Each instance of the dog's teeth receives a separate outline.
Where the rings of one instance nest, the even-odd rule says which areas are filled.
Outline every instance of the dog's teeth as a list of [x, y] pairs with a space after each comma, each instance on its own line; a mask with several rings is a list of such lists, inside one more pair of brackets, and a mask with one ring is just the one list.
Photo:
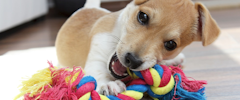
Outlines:
[[125, 73], [122, 75], [126, 76], [129, 74]]
[[117, 74], [113, 67], [112, 68], [113, 72], [116, 74]]
[[112, 67], [114, 64], [114, 60], [112, 63]]

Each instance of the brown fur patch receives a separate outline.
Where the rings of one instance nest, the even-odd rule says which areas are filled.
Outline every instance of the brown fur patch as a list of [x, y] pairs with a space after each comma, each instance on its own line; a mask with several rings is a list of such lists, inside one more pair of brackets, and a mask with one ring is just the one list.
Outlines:
[[83, 9], [77, 12], [67, 20], [61, 28], [58, 34], [56, 42], [56, 47], [58, 59], [61, 65], [66, 66], [64, 67], [80, 66], [84, 67], [88, 55], [89, 49], [90, 51], [91, 38], [93, 34], [90, 34], [90, 32], [92, 29], [92, 28], [98, 19], [105, 15], [109, 14], [105, 12], [97, 9]]

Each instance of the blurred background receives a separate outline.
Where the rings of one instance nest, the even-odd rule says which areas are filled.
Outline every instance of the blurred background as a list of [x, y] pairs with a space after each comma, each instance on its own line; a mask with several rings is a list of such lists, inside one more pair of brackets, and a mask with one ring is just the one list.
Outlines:
[[[207, 96], [209, 100], [240, 100], [240, 29], [240, 0], [192, 0], [195, 2], [201, 2], [206, 5], [214, 19], [216, 20], [220, 27], [222, 32], [218, 40], [211, 45], [206, 47], [203, 47], [200, 42], [195, 42], [193, 43], [185, 49], [183, 51], [186, 57], [186, 61], [184, 64], [184, 71], [187, 75], [196, 78], [194, 79], [206, 80], [208, 81], [207, 90]], [[11, 50], [26, 50], [24, 49], [54, 46], [54, 44], [58, 31], [61, 26], [72, 13], [83, 6], [86, 0], [0, 0], [0, 56]], [[111, 11], [116, 11], [121, 9], [125, 7], [131, 0], [102, 0], [101, 6]]]
[[[1, 0], [0, 3], [0, 56], [10, 50], [15, 50], [31, 48], [35, 47], [54, 46], [54, 42], [56, 38], [57, 33], [59, 29], [66, 19], [75, 11], [83, 6], [86, 0], [22, 0]], [[204, 3], [208, 7], [212, 14], [212, 15], [217, 21], [222, 28], [226, 27], [226, 25], [229, 25], [229, 22], [233, 22], [237, 24], [237, 19], [238, 15], [240, 7], [240, 0], [192, 0], [195, 2], [199, 1]], [[102, 0], [101, 6], [111, 11], [116, 11], [121, 9], [127, 5], [131, 0]], [[235, 20], [231, 17], [237, 18]]]

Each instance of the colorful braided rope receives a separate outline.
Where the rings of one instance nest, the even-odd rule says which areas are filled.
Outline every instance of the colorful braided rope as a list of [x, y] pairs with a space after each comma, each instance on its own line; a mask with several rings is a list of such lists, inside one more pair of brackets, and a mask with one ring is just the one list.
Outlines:
[[[40, 87], [33, 93], [25, 84], [22, 88], [27, 88], [27, 91], [23, 92], [25, 100], [43, 100], [47, 98], [55, 100], [58, 99], [82, 100], [138, 100], [143, 98], [145, 92], [155, 100], [173, 100], [177, 99], [182, 100], [205, 100], [204, 88], [203, 86], [207, 82], [199, 81], [190, 81], [185, 79], [185, 76], [181, 69], [176, 67], [169, 67], [162, 65], [156, 65], [149, 69], [142, 71], [135, 71], [132, 73], [128, 71], [130, 76], [134, 77], [135, 79], [129, 83], [125, 91], [115, 96], [111, 95], [107, 96], [99, 94], [95, 91], [97, 84], [96, 80], [91, 76], [83, 76], [82, 69], [76, 68], [72, 71], [67, 70], [62, 68], [63, 69], [58, 69], [54, 67], [50, 64], [49, 70], [42, 71], [36, 75], [29, 80], [32, 80], [25, 83], [30, 82], [34, 79], [35, 80], [39, 80], [37, 75], [43, 75], [43, 73], [47, 73], [46, 76], [53, 80], [46, 80], [47, 84], [42, 84], [41, 82], [42, 87]], [[194, 90], [189, 91], [188, 87], [182, 85], [185, 84], [191, 84], [199, 86]], [[41, 84], [35, 82], [32, 86], [38, 86]], [[48, 71], [51, 71], [51, 76], [50, 75]]]
[[[131, 75], [136, 77], [137, 76], [138, 78], [132, 81], [127, 88], [127, 90], [125, 92], [121, 93], [116, 96], [110, 95], [111, 96], [106, 96], [99, 94], [95, 91], [96, 87], [96, 81], [93, 77], [89, 76], [86, 76], [82, 78], [80, 82], [77, 86], [77, 89], [82, 92], [80, 94], [77, 90], [77, 93], [79, 96], [80, 97], [79, 100], [138, 100], [142, 98], [143, 97], [143, 93], [147, 92], [152, 98], [156, 99], [169, 100], [171, 100], [169, 98], [163, 99], [165, 97], [163, 96], [168, 96], [172, 97], [175, 95], [171, 95], [170, 91], [174, 91], [175, 81], [173, 77], [170, 69], [166, 66], [162, 65], [163, 66], [157, 65], [155, 65], [155, 66], [149, 69], [142, 71], [135, 71], [134, 74], [136, 75], [131, 74]], [[200, 100], [206, 99], [203, 97], [199, 97], [203, 99]], [[91, 89], [88, 87], [95, 87]], [[199, 100], [199, 98], [196, 98], [196, 100]], [[89, 89], [90, 90], [87, 90], [85, 89]], [[193, 100], [195, 99], [190, 99]]]

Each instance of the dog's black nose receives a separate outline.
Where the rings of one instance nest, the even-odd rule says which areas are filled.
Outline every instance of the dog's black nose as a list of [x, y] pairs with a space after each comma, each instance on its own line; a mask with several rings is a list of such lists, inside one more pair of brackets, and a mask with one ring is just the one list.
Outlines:
[[139, 67], [143, 62], [140, 60], [135, 56], [130, 53], [127, 53], [125, 56], [125, 62], [127, 66], [128, 67], [132, 69], [135, 69]]

